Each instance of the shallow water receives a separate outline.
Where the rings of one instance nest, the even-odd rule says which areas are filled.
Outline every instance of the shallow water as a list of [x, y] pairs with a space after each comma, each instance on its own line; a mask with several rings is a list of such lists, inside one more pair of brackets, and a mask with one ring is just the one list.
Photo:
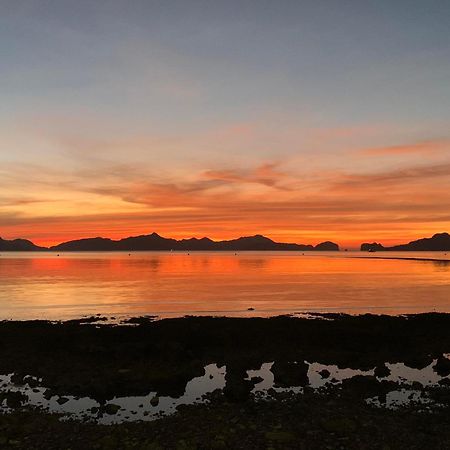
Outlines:
[[[143, 396], [114, 397], [109, 403], [118, 407], [117, 413], [111, 414], [97, 412], [101, 405], [95, 400], [88, 397], [77, 398], [73, 396], [64, 396], [64, 403], [57, 402], [62, 398], [55, 395], [49, 398], [45, 397], [46, 387], [32, 388], [28, 385], [15, 385], [11, 380], [11, 375], [0, 375], [0, 391], [23, 392], [29, 398], [22, 406], [38, 408], [53, 413], [60, 414], [65, 418], [93, 421], [103, 424], [109, 424], [140, 420], [153, 420], [163, 415], [173, 414], [179, 405], [189, 405], [204, 402], [203, 396], [217, 389], [223, 389], [225, 385], [225, 367], [219, 367], [215, 364], [211, 364], [205, 367], [205, 372], [203, 376], [194, 378], [187, 383], [184, 394], [177, 398], [166, 396], [158, 396], [155, 391]], [[10, 412], [5, 399], [0, 406], [0, 412]], [[152, 404], [152, 400], [157, 399], [157, 404]]]
[[[219, 367], [215, 364], [210, 364], [204, 367], [205, 375], [191, 379], [186, 385], [184, 394], [177, 398], [166, 396], [158, 396], [158, 392], [150, 392], [146, 395], [140, 396], [114, 397], [109, 403], [117, 407], [118, 411], [113, 414], [99, 411], [101, 405], [96, 401], [88, 397], [77, 398], [72, 396], [64, 396], [64, 402], [57, 396], [45, 397], [46, 387], [31, 388], [28, 384], [18, 385], [11, 381], [12, 375], [0, 375], [0, 392], [21, 392], [27, 396], [27, 400], [23, 404], [24, 408], [35, 408], [54, 413], [61, 414], [63, 419], [72, 419], [94, 421], [105, 425], [133, 421], [150, 421], [162, 416], [175, 413], [179, 406], [196, 404], [208, 401], [206, 395], [216, 391], [222, 391], [225, 386], [226, 366]], [[400, 387], [387, 393], [385, 401], [381, 402], [379, 397], [366, 398], [367, 403], [379, 407], [385, 407], [393, 409], [413, 403], [426, 405], [434, 403], [419, 390], [410, 388], [415, 382], [424, 387], [437, 386], [441, 380], [450, 378], [439, 376], [433, 369], [436, 359], [430, 365], [422, 369], [413, 369], [402, 363], [391, 364], [385, 363], [391, 372], [390, 376], [377, 378], [397, 382]], [[308, 365], [308, 386], [315, 390], [337, 385], [355, 376], [373, 376], [374, 369], [366, 371], [338, 367], [334, 365], [325, 365], [315, 362]], [[304, 388], [300, 386], [293, 386], [282, 388], [275, 385], [274, 375], [271, 370], [273, 362], [262, 363], [260, 370], [247, 370], [247, 378], [260, 377], [261, 381], [255, 384], [252, 391], [256, 399], [266, 398], [272, 389], [276, 393], [289, 392], [301, 394]], [[7, 405], [7, 401], [0, 402], [0, 412], [7, 413], [12, 411]], [[319, 373], [326, 369], [330, 374], [325, 378]], [[156, 404], [151, 402], [157, 398]]]
[[[122, 317], [150, 314], [166, 317], [190, 314], [198, 315], [263, 316], [309, 311], [362, 313], [367, 312], [393, 314], [433, 311], [450, 312], [450, 256], [442, 252], [378, 252], [373, 254], [356, 252], [327, 253], [323, 252], [243, 252], [199, 252], [183, 253], [173, 252], [99, 253], [7, 253], [0, 254], [0, 319], [67, 319], [93, 314]], [[419, 258], [410, 260], [390, 258]]]

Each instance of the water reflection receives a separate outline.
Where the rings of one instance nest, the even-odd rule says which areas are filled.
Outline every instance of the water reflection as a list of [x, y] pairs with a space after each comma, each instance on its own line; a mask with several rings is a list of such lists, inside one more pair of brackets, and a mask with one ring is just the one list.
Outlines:
[[[449, 262], [435, 260], [444, 258], [444, 254], [420, 255], [421, 261], [371, 258], [356, 259], [341, 255], [285, 252], [195, 253], [150, 253], [72, 253], [68, 254], [4, 253], [0, 256], [0, 318], [30, 319], [35, 318], [64, 319], [99, 313], [106, 315], [127, 316], [154, 314], [165, 316], [192, 314], [252, 315], [263, 316], [304, 311], [336, 311], [360, 313], [369, 312], [394, 314], [429, 311], [450, 311], [450, 291]], [[426, 256], [435, 261], [423, 261]]]
[[240, 267], [246, 268], [257, 269], [261, 269], [268, 264], [268, 260], [263, 258], [240, 258], [238, 259]]
[[[100, 404], [96, 400], [86, 397], [47, 395], [47, 389], [40, 385], [42, 381], [32, 377], [27, 377], [34, 382], [18, 385], [12, 381], [12, 375], [0, 375], [0, 393], [20, 393], [24, 395], [21, 407], [32, 407], [59, 414], [66, 418], [93, 421], [103, 424], [109, 424], [140, 420], [145, 421], [153, 420], [161, 416], [175, 413], [179, 406], [196, 404], [208, 401], [207, 395], [215, 392], [222, 393], [226, 383], [226, 366], [220, 367], [216, 364], [210, 364], [204, 367], [204, 375], [192, 379], [186, 385], [184, 394], [177, 398], [166, 396], [158, 396], [158, 392], [151, 392], [146, 395], [137, 396], [115, 397], [106, 404]], [[430, 365], [422, 369], [411, 368], [403, 363], [385, 364], [391, 372], [389, 376], [376, 378], [395, 382], [398, 388], [393, 389], [380, 396], [366, 398], [367, 403], [378, 407], [396, 408], [413, 403], [429, 404], [433, 403], [426, 395], [425, 391], [416, 388], [418, 382], [421, 388], [437, 386], [444, 380], [449, 380], [449, 376], [440, 376], [435, 372], [436, 359]], [[341, 385], [345, 381], [358, 376], [373, 377], [374, 369], [366, 371], [321, 364], [317, 362], [307, 364], [307, 387], [320, 392], [328, 392], [324, 388]], [[260, 369], [247, 371], [247, 380], [258, 378], [252, 390], [255, 399], [267, 398], [276, 393], [286, 393], [303, 394], [304, 386], [277, 387], [272, 369], [273, 361], [261, 365]], [[7, 394], [0, 406], [0, 412], [11, 412], [14, 408], [8, 405]], [[327, 376], [322, 376], [326, 370]]]
[[434, 262], [433, 260], [433, 264], [437, 270], [448, 271], [450, 270], [450, 261], [444, 260], [439, 261], [435, 260]]
[[[1, 392], [19, 392], [25, 395], [24, 407], [36, 407], [46, 411], [63, 415], [67, 418], [95, 421], [102, 424], [109, 424], [140, 420], [150, 421], [162, 415], [173, 414], [178, 406], [204, 402], [205, 395], [219, 389], [223, 389], [225, 385], [225, 367], [219, 367], [215, 364], [211, 364], [205, 367], [205, 372], [203, 376], [194, 378], [187, 383], [184, 394], [180, 397], [174, 398], [167, 396], [158, 397], [156, 391], [144, 396], [115, 397], [105, 406], [88, 397], [60, 396], [55, 395], [48, 397], [44, 387], [32, 387], [28, 385], [18, 386], [11, 381], [12, 375], [0, 375]], [[0, 406], [0, 412], [11, 412], [12, 408], [8, 407], [7, 399]]]

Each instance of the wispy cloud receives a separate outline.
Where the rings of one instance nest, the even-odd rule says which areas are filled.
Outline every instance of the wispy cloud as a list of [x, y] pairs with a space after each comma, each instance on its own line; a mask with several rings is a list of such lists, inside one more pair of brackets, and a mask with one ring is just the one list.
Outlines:
[[450, 163], [443, 163], [445, 164], [425, 165], [415, 166], [406, 168], [377, 172], [358, 174], [341, 174], [333, 185], [333, 189], [358, 189], [369, 190], [373, 188], [390, 189], [394, 186], [401, 186], [406, 185], [410, 188], [412, 183], [420, 183], [427, 182], [430, 188], [436, 187], [437, 188], [445, 184], [450, 184]]
[[203, 173], [204, 177], [209, 180], [231, 183], [250, 183], [259, 184], [272, 187], [281, 187], [280, 183], [291, 177], [280, 169], [278, 163], [265, 163], [249, 170], [239, 169], [208, 170]]
[[215, 168], [168, 178], [162, 174], [143, 168], [104, 162], [92, 169], [57, 172], [37, 166], [7, 166], [8, 177], [2, 177], [0, 181], [3, 196], [0, 200], [1, 234], [11, 237], [27, 237], [45, 243], [93, 235], [102, 235], [116, 237], [155, 230], [173, 236], [208, 235], [217, 238], [260, 232], [283, 240], [313, 242], [325, 238], [351, 244], [370, 237], [415, 237], [419, 231], [450, 229], [450, 164], [417, 165], [406, 168], [356, 173], [335, 170], [311, 174], [310, 178], [297, 175], [279, 162], [267, 162], [248, 169]]
[[357, 152], [363, 155], [374, 156], [383, 156], [412, 155], [416, 154], [425, 155], [439, 154], [450, 151], [450, 139], [435, 139], [433, 140], [426, 140], [414, 142], [407, 144], [403, 144], [380, 147], [368, 148], [360, 150]]

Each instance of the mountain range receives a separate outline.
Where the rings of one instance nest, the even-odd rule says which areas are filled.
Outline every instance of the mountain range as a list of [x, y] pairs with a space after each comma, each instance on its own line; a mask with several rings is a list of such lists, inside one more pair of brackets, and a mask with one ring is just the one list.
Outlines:
[[376, 242], [370, 243], [363, 243], [361, 246], [361, 251], [435, 251], [450, 251], [450, 235], [444, 232], [433, 235], [431, 238], [425, 238], [412, 241], [407, 244], [398, 245], [389, 247], [385, 247], [381, 244]]
[[232, 240], [214, 241], [206, 237], [200, 239], [194, 238], [178, 240], [169, 238], [165, 238], [155, 233], [151, 234], [125, 238], [120, 240], [115, 240], [99, 237], [68, 241], [49, 248], [37, 246], [30, 241], [20, 239], [9, 241], [0, 238], [0, 251], [107, 251], [222, 251], [303, 251], [339, 251], [339, 245], [329, 241], [323, 242], [315, 246], [303, 244], [289, 243], [279, 243], [261, 235], [242, 237]]
[[22, 239], [9, 240], [5, 240], [0, 237], [0, 251], [40, 251], [47, 250], [47, 248], [37, 246], [32, 242], [28, 240]]
[[[41, 247], [28, 240], [23, 239], [7, 240], [0, 238], [0, 251], [128, 251], [250, 251], [339, 251], [339, 245], [329, 241], [323, 242], [315, 246], [303, 244], [289, 243], [279, 243], [261, 235], [242, 237], [230, 240], [214, 241], [206, 237], [176, 240], [171, 238], [165, 238], [155, 233], [147, 235], [135, 236], [117, 240], [99, 237], [68, 241], [51, 247]], [[429, 238], [420, 239], [404, 244], [389, 247], [385, 247], [378, 242], [364, 243], [360, 246], [361, 251], [450, 251], [450, 235], [444, 232], [436, 234]]]

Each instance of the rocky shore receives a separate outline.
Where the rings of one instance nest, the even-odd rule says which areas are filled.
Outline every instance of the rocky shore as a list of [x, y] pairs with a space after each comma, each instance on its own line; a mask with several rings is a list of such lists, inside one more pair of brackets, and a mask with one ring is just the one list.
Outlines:
[[[175, 319], [134, 318], [118, 326], [98, 317], [58, 323], [42, 321], [17, 322], [0, 322], [0, 373], [11, 376], [0, 391], [3, 412], [0, 416], [0, 448], [72, 449], [153, 448], [333, 448], [449, 448], [450, 364], [450, 315], [432, 313], [397, 317], [386, 316], [311, 315], [307, 317], [239, 318], [190, 317]], [[178, 405], [176, 413], [149, 421], [130, 420], [106, 426], [91, 418], [113, 417], [120, 412], [117, 399], [155, 394], [147, 403], [137, 406], [146, 412], [157, 406], [159, 398], [180, 398], [192, 378], [205, 376], [205, 367], [212, 364], [225, 368], [224, 387], [206, 394], [204, 404]], [[28, 392], [37, 394], [42, 390], [58, 406], [72, 399], [88, 398], [97, 404], [86, 420], [60, 416], [32, 405], [24, 392], [10, 386], [27, 386]], [[249, 376], [249, 371], [256, 371], [269, 362], [273, 385], [265, 391], [258, 392], [254, 388], [265, 384], [260, 376]], [[388, 400], [394, 395], [405, 395], [410, 400], [390, 409]], [[393, 367], [403, 367], [417, 378], [411, 379], [393, 376]], [[322, 381], [319, 388], [312, 383], [312, 374]], [[316, 362], [324, 366], [320, 371], [311, 373]]]

